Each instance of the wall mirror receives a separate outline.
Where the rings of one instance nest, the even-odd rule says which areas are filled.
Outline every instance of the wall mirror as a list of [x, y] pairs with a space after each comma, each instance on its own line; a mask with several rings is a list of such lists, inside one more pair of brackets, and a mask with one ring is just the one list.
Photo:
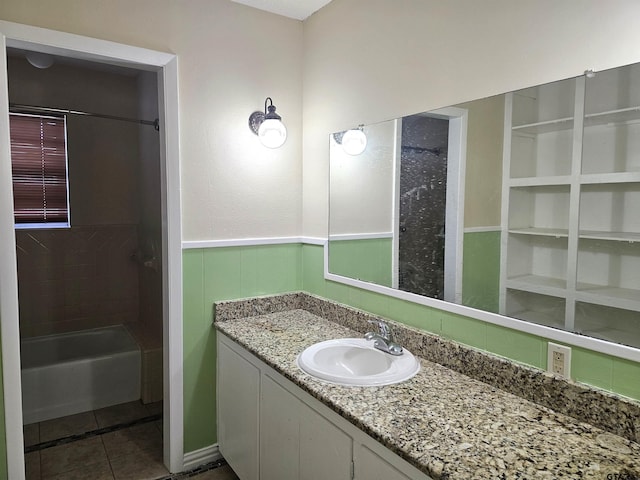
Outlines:
[[367, 137], [363, 151], [355, 155], [342, 144], [346, 131], [330, 135], [330, 216], [326, 266], [328, 279], [350, 283], [422, 303], [473, 316], [543, 336], [615, 354], [635, 357], [640, 347], [640, 210], [640, 63], [563, 80], [357, 128]]

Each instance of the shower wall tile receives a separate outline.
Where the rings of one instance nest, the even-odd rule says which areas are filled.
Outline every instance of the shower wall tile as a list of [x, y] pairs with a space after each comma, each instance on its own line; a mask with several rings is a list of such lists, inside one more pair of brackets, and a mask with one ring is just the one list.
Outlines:
[[163, 397], [163, 353], [162, 348], [155, 349], [143, 352], [142, 361], [142, 396], [141, 400], [145, 404], [153, 403], [161, 401]]
[[137, 322], [139, 313], [138, 265], [131, 258], [138, 245], [136, 225], [99, 225], [74, 227], [67, 229], [17, 230], [16, 234], [18, 269], [21, 335], [25, 337], [64, 332], [124, 323]]
[[147, 266], [142, 265], [138, 267], [139, 299], [139, 322], [144, 325], [149, 334], [160, 338], [161, 343], [163, 324], [163, 299], [161, 248], [161, 232], [151, 232], [139, 227], [138, 232], [138, 238], [141, 246], [138, 251], [140, 261], [147, 262]]

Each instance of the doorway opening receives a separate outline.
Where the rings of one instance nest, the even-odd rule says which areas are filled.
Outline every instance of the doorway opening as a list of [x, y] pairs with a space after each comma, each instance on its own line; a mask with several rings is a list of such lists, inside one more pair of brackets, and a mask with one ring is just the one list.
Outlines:
[[395, 173], [393, 256], [393, 288], [406, 292], [460, 304], [462, 297], [462, 245], [464, 210], [464, 179], [466, 159], [467, 123], [468, 112], [464, 109], [450, 107], [423, 114], [411, 115], [398, 120], [396, 126]]
[[[7, 54], [15, 205], [21, 197], [19, 192], [37, 182], [36, 192], [48, 206], [52, 188], [63, 190], [62, 180], [47, 173], [50, 161], [40, 165], [51, 147], [41, 145], [49, 136], [46, 128], [35, 129], [33, 138], [21, 127], [25, 119], [47, 125], [57, 121], [65, 126], [56, 134], [61, 158], [66, 156], [67, 221], [65, 227], [41, 219], [39, 223], [24, 223], [16, 216], [16, 237], [21, 349], [22, 397], [27, 473], [40, 454], [37, 447], [112, 425], [149, 418], [162, 418], [162, 251], [159, 135], [153, 125], [158, 116], [157, 73], [49, 55], [53, 64], [44, 69], [31, 63], [32, 52], [8, 47]], [[153, 445], [162, 458], [162, 431], [158, 428], [146, 434], [157, 439]], [[36, 175], [31, 177], [28, 163], [34, 163]], [[20, 146], [27, 152], [19, 155]]]
[[[151, 74], [150, 79], [157, 88], [155, 103], [159, 111], [158, 131], [154, 131], [159, 144], [159, 186], [160, 194], [161, 242], [156, 253], [161, 265], [161, 318], [163, 397], [162, 429], [163, 461], [170, 472], [181, 472], [184, 463], [183, 444], [182, 381], [182, 305], [178, 127], [177, 104], [177, 64], [175, 55], [23, 25], [0, 21], [0, 88], [9, 91], [9, 81], [6, 74], [7, 48], [50, 54], [72, 63], [79, 60], [101, 64], [104, 68], [123, 67], [137, 69]], [[21, 388], [18, 274], [11, 179], [11, 152], [7, 141], [0, 149], [0, 225], [0, 238], [6, 247], [0, 255], [0, 316], [2, 324], [2, 353], [5, 418], [7, 441], [7, 469], [10, 478], [24, 479], [24, 461]], [[129, 260], [139, 268], [149, 268], [153, 261], [144, 250], [146, 243], [129, 254]], [[9, 105], [7, 96], [0, 96], [0, 117], [8, 119]], [[0, 119], [0, 135], [9, 140], [9, 122]], [[71, 212], [71, 225], [75, 215]]]

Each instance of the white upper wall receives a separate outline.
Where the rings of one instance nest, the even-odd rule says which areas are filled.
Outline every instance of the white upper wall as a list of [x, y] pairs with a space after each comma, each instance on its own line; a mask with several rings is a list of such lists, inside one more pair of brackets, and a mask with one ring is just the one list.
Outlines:
[[[224, 0], [191, 0], [184, 2], [169, 0], [60, 0], [1, 0], [0, 19], [88, 36], [177, 54], [179, 70], [180, 131], [183, 240], [200, 240], [299, 235], [301, 228], [301, 127], [303, 23]], [[288, 129], [289, 137], [282, 149], [270, 150], [262, 147], [247, 125], [250, 112], [263, 109], [266, 96], [271, 96]]]
[[581, 74], [588, 68], [599, 70], [640, 61], [640, 29], [636, 26], [640, 13], [640, 2], [635, 0], [457, 0], [334, 0], [304, 22], [304, 68], [303, 115], [304, 129], [303, 152], [303, 234], [309, 236], [326, 236], [328, 195], [329, 133], [362, 123], [368, 124]]
[[[387, 0], [334, 0], [303, 23], [224, 0], [109, 0], [1, 0], [0, 19], [74, 33], [177, 54], [179, 62], [183, 222], [183, 240], [202, 240], [301, 235], [326, 236], [328, 204], [329, 133], [362, 123], [371, 123], [580, 74], [587, 68], [602, 69], [640, 61], [639, 1], [635, 0]], [[283, 148], [273, 151], [261, 147], [246, 125], [250, 112], [262, 109], [265, 96], [271, 96], [288, 128], [289, 137]]]

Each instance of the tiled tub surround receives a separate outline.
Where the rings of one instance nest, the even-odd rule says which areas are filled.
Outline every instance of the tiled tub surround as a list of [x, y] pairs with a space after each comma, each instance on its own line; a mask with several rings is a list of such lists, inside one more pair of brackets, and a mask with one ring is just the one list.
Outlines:
[[140, 322], [126, 325], [128, 329], [135, 339], [141, 350], [141, 399], [144, 404], [153, 403], [161, 401], [163, 397], [163, 345], [162, 330], [154, 327], [158, 326], [151, 324], [138, 323]]
[[139, 322], [139, 300], [138, 265], [131, 257], [138, 247], [137, 225], [85, 225], [64, 229], [16, 230], [20, 317], [20, 333], [22, 338], [89, 329], [111, 325]]
[[383, 387], [345, 387], [321, 382], [299, 370], [295, 362], [297, 355], [311, 344], [333, 338], [360, 336], [370, 328], [367, 320], [377, 317], [303, 292], [215, 304], [216, 327], [287, 378], [409, 462], [436, 479], [503, 478], [587, 478], [602, 479], [617, 474], [627, 479], [640, 477], [640, 403], [555, 377], [547, 373], [469, 348], [394, 322], [389, 321], [399, 342], [421, 358], [422, 369], [413, 379], [400, 384]]

